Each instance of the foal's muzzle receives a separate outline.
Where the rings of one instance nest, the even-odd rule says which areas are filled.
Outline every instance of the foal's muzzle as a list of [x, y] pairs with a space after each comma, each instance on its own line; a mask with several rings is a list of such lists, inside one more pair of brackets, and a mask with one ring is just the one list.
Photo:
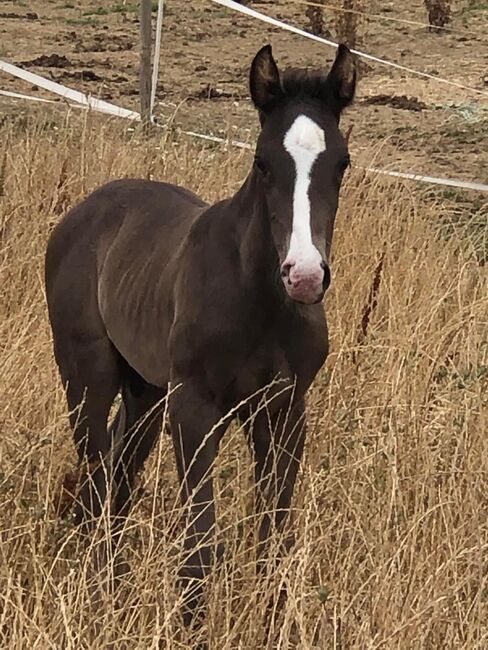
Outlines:
[[290, 298], [298, 302], [306, 304], [314, 304], [320, 302], [329, 286], [331, 281], [331, 275], [330, 268], [326, 262], [322, 260], [322, 262], [312, 268], [303, 266], [298, 263], [292, 262], [285, 262], [281, 268], [281, 276], [286, 290]]

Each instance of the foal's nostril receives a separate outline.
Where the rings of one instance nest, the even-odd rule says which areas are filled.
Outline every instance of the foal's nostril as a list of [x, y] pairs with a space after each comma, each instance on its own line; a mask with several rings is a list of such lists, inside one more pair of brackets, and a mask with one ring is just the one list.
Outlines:
[[285, 279], [285, 278], [289, 278], [290, 271], [291, 269], [294, 265], [294, 263], [284, 263], [281, 268], [281, 277]]
[[322, 260], [321, 266], [324, 272], [324, 274], [322, 283], [323, 287], [323, 289], [325, 292], [330, 285], [331, 281], [331, 273], [330, 268], [326, 262]]

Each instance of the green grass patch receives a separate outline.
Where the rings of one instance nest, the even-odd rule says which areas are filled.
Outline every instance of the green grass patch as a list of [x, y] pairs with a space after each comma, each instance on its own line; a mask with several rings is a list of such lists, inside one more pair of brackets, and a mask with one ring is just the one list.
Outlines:
[[101, 6], [96, 8], [83, 12], [83, 16], [102, 15], [107, 15], [111, 13], [111, 12], [110, 8]]
[[480, 2], [478, 3], [470, 3], [464, 10], [464, 12], [481, 11], [488, 11], [488, 2]]
[[95, 26], [99, 24], [99, 23], [97, 19], [91, 16], [84, 16], [80, 18], [68, 19], [66, 21], [67, 24], [75, 26], [81, 26], [79, 25], [86, 26], [90, 25]]
[[117, 4], [112, 6], [111, 11], [114, 13], [138, 13], [139, 11], [139, 5], [135, 4], [127, 4], [119, 3]]
[[[124, 3], [120, 2], [109, 7], [98, 6], [92, 9], [87, 10], [83, 12], [83, 16], [100, 15], [118, 14], [138, 13], [140, 8], [139, 4], [135, 3]], [[158, 0], [152, 0], [152, 11], [155, 12], [158, 10]]]

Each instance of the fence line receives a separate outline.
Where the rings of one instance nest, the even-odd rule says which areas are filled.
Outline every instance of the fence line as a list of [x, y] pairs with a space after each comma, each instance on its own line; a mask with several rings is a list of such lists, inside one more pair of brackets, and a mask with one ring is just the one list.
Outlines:
[[[488, 185], [472, 181], [429, 176], [413, 172], [403, 172], [370, 167], [359, 167], [367, 172], [414, 181], [462, 189], [466, 189], [484, 192], [488, 192]], [[179, 133], [191, 137], [211, 142], [222, 144], [226, 144], [241, 149], [251, 150], [255, 147], [252, 144], [238, 140], [225, 138], [209, 134], [199, 133], [194, 131], [178, 129]], [[59, 105], [59, 103], [52, 100], [30, 96], [20, 93], [16, 93], [9, 91], [0, 90], [0, 95], [16, 98]], [[129, 117], [128, 119], [140, 121], [140, 115], [134, 112], [121, 109], [136, 117]], [[79, 106], [68, 104], [71, 107], [100, 110], [94, 106], [89, 106], [85, 105]], [[168, 128], [164, 125], [154, 124], [160, 128]]]
[[365, 171], [414, 181], [418, 181], [426, 183], [463, 189], [467, 189], [484, 192], [488, 192], [488, 185], [471, 181], [467, 181], [459, 179], [452, 179], [437, 177], [410, 172], [403, 172], [388, 170], [372, 167], [360, 168], [365, 170]]
[[[404, 172], [382, 169], [381, 168], [357, 166], [357, 168], [372, 173], [409, 180], [457, 188], [462, 189], [466, 189], [484, 192], [488, 192], [488, 185], [476, 182], [457, 179], [452, 179], [437, 177], [411, 172]], [[241, 141], [231, 140], [217, 136], [182, 130], [181, 133], [193, 137], [217, 143], [228, 144], [235, 147], [250, 150], [254, 148], [251, 144]]]
[[88, 95], [70, 88], [34, 73], [23, 69], [0, 59], [0, 70], [59, 95], [64, 98], [93, 109], [100, 112], [128, 119], [140, 120], [139, 113], [126, 109]]
[[[0, 70], [27, 81], [56, 94], [85, 108], [119, 117], [136, 121], [140, 121], [141, 115], [135, 111], [129, 110], [85, 94], [4, 61], [0, 60]], [[464, 189], [469, 189], [488, 193], [488, 185], [476, 182], [430, 176], [413, 172], [404, 172], [374, 168], [363, 168], [365, 171], [404, 179]], [[211, 0], [216, 3], [271, 24], [336, 48], [337, 43], [314, 35], [238, 4], [232, 0]], [[488, 94], [465, 86], [405, 67], [400, 65], [368, 54], [353, 50], [357, 55], [419, 75], [431, 78], [435, 80], [483, 94]], [[184, 135], [218, 143], [225, 143], [238, 148], [249, 149], [254, 148], [251, 144], [236, 140], [231, 140], [220, 137], [187, 130], [180, 130]], [[0, 94], [9, 97], [56, 104], [53, 100], [44, 99], [9, 91], [0, 90]], [[163, 10], [163, 0], [159, 0], [157, 32], [157, 39], [160, 47]], [[155, 84], [153, 74], [152, 105], [155, 100]], [[156, 43], [155, 57], [157, 52], [159, 61], [159, 49]]]
[[[11, 98], [16, 99], [23, 99], [43, 103], [54, 104], [58, 103], [55, 100], [27, 95], [25, 94], [12, 91], [2, 90], [0, 88], [0, 95]], [[82, 108], [80, 105], [74, 105], [70, 104], [70, 106], [76, 106]]]
[[[212, 2], [274, 26], [335, 48], [339, 47], [337, 43], [328, 39], [318, 36], [294, 26], [261, 13], [255, 10], [231, 0], [210, 0]], [[488, 92], [481, 90], [421, 71], [360, 51], [361, 50], [351, 49], [354, 54], [368, 60], [425, 78], [484, 96], [488, 97]]]

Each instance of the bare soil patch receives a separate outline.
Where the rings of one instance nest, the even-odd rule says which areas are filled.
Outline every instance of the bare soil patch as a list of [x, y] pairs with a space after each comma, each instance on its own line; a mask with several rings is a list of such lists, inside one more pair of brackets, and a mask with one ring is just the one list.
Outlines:
[[428, 108], [427, 104], [418, 100], [417, 98], [412, 97], [408, 97], [404, 95], [399, 96], [395, 95], [389, 96], [391, 95], [380, 94], [382, 95], [374, 95], [363, 100], [363, 104], [370, 105], [377, 105], [390, 106], [394, 108], [413, 111], [421, 111]]

